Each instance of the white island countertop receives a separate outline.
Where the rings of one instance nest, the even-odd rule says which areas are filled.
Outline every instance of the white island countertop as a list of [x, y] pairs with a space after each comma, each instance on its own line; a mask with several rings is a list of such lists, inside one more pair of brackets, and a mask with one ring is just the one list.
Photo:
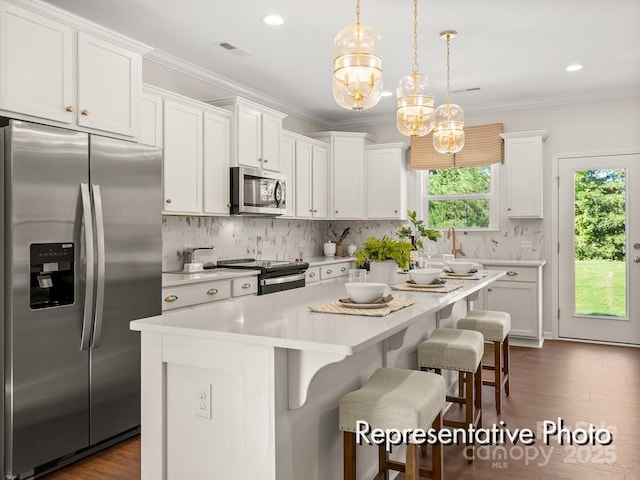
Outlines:
[[422, 292], [391, 292], [397, 298], [415, 298], [416, 302], [412, 305], [383, 317], [318, 313], [311, 312], [308, 307], [331, 303], [347, 296], [343, 281], [324, 284], [266, 295], [244, 297], [205, 304], [166, 312], [159, 316], [133, 321], [130, 327], [136, 331], [178, 335], [252, 344], [265, 345], [289, 349], [348, 355], [353, 355], [381, 341], [406, 328], [422, 315], [435, 313], [475, 293], [505, 275], [503, 271], [491, 271], [481, 280], [466, 280], [463, 287], [447, 294]]

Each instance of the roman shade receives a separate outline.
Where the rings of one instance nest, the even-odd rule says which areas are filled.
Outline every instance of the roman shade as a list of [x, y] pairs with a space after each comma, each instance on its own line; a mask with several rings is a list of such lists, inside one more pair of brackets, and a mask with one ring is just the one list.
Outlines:
[[461, 151], [452, 155], [446, 155], [436, 152], [433, 146], [432, 134], [421, 137], [411, 137], [410, 168], [416, 170], [441, 169], [467, 167], [480, 167], [503, 162], [503, 141], [500, 135], [503, 131], [503, 123], [471, 127], [465, 127], [465, 145]]

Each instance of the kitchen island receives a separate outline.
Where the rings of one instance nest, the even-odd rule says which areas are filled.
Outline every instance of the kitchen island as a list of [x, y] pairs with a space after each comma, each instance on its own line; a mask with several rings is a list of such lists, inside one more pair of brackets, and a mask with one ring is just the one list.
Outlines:
[[[334, 302], [347, 296], [341, 281], [267, 295], [229, 300], [167, 312], [162, 315], [132, 322], [131, 328], [142, 332], [142, 479], [223, 478], [282, 480], [322, 480], [342, 478], [342, 439], [337, 425], [338, 401], [342, 395], [357, 388], [379, 367], [416, 368], [416, 346], [438, 326], [452, 326], [468, 310], [470, 301], [485, 287], [503, 276], [504, 272], [492, 271], [484, 278], [462, 282], [462, 287], [447, 294], [393, 291], [394, 298], [415, 298], [415, 304], [382, 317], [313, 313], [308, 308]], [[360, 473], [369, 475], [375, 467], [377, 449], [362, 448]]]

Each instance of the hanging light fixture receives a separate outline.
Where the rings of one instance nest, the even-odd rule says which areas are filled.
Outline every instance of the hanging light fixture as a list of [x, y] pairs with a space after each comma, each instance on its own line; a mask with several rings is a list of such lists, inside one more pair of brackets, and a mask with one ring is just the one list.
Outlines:
[[380, 36], [374, 28], [360, 24], [360, 0], [357, 0], [356, 14], [357, 18], [356, 24], [346, 27], [339, 32], [334, 41], [335, 49], [333, 83], [333, 93], [336, 101], [342, 108], [354, 110], [358, 112], [376, 105], [382, 96], [382, 58], [377, 52], [380, 41]]
[[464, 113], [462, 108], [458, 105], [450, 103], [450, 40], [456, 36], [457, 32], [452, 30], [448, 30], [440, 33], [441, 38], [446, 39], [447, 84], [446, 89], [446, 98], [445, 103], [437, 108], [434, 115], [435, 123], [434, 122], [433, 144], [434, 148], [438, 153], [445, 154], [453, 154], [458, 152], [463, 148], [465, 140], [464, 125]]
[[401, 79], [397, 91], [397, 102], [396, 117], [398, 130], [403, 134], [409, 136], [423, 136], [429, 134], [433, 128], [434, 99], [431, 85], [427, 76], [418, 73], [417, 50], [417, 0], [414, 1], [413, 46], [414, 51], [413, 58], [413, 73]]

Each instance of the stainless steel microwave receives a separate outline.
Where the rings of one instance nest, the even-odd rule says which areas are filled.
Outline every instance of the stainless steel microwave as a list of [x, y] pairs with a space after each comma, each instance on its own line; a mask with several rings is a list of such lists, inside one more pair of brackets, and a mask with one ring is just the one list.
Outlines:
[[260, 215], [275, 216], [284, 214], [286, 210], [286, 177], [280, 174], [247, 167], [231, 167], [230, 180], [230, 214], [235, 215]]

